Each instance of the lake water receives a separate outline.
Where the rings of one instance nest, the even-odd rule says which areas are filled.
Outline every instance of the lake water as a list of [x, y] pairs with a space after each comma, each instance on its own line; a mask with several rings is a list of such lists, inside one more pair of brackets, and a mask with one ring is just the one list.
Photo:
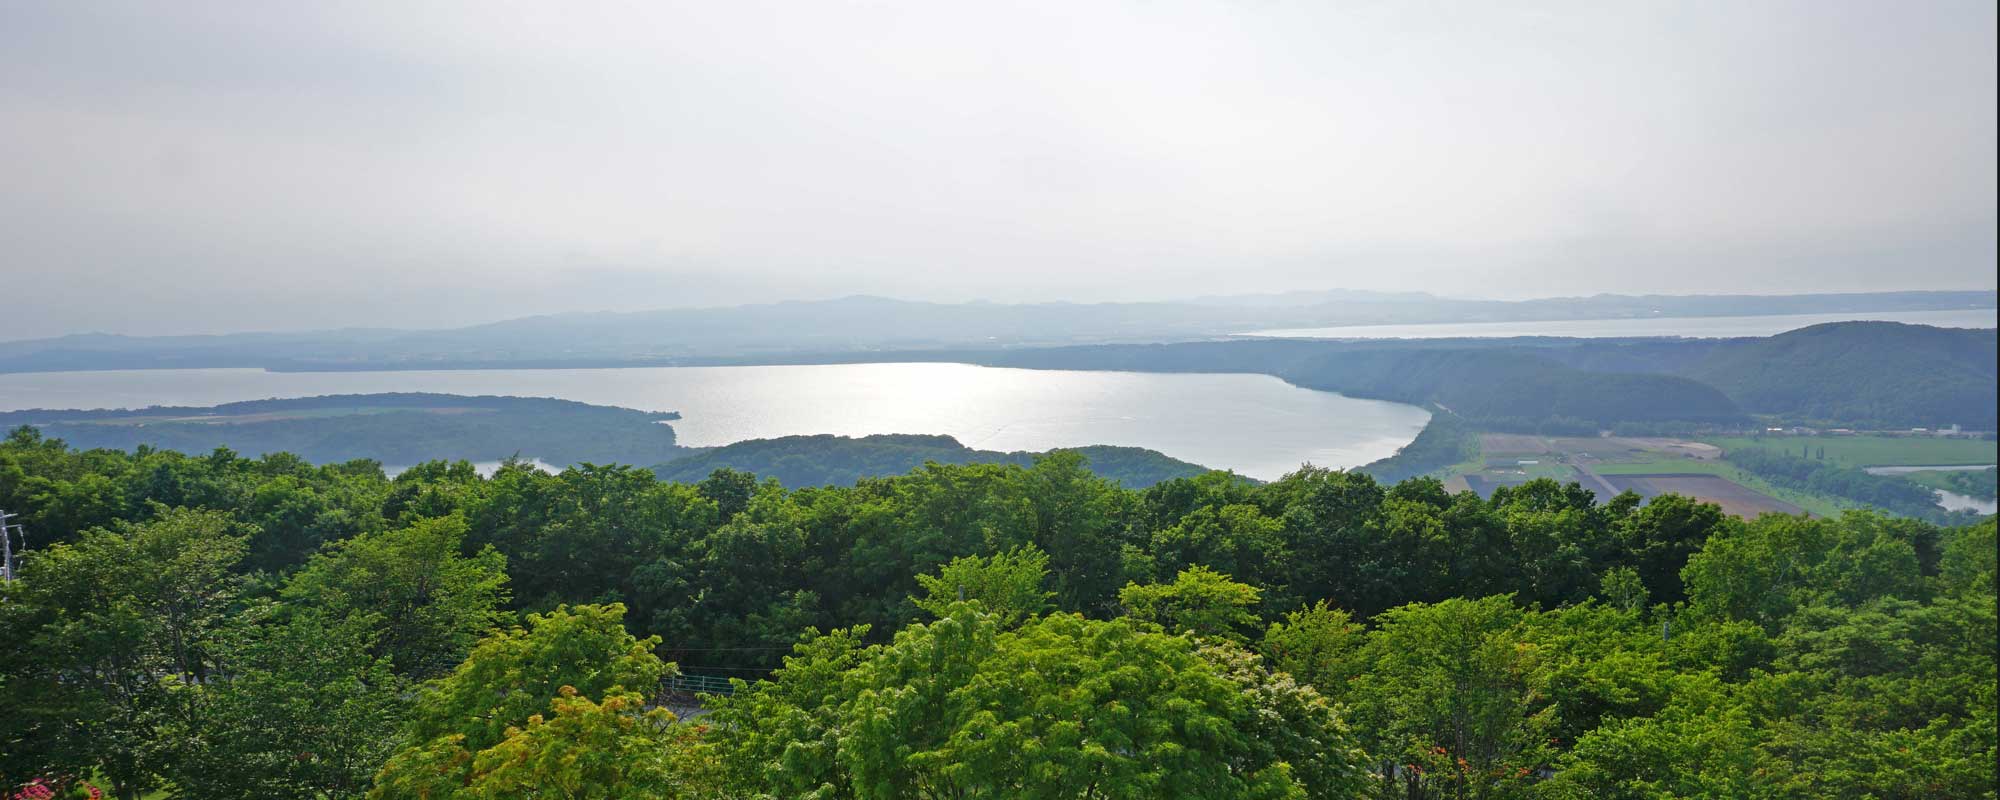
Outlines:
[[137, 408], [154, 405], [203, 406], [264, 398], [403, 391], [553, 397], [597, 404], [683, 414], [673, 426], [686, 446], [714, 446], [747, 439], [802, 434], [949, 434], [972, 448], [1007, 451], [1099, 444], [1145, 447], [1191, 462], [1264, 479], [1276, 478], [1306, 462], [1328, 467], [1351, 467], [1385, 457], [1412, 440], [1428, 419], [1427, 411], [1411, 406], [1297, 388], [1270, 376], [1245, 374], [1164, 374], [1004, 369], [949, 363], [603, 369], [406, 371], [278, 373], [254, 369], [149, 370], [0, 374], [0, 411], [33, 408]]
[[1627, 319], [1377, 325], [1261, 330], [1237, 335], [1276, 338], [1362, 339], [1385, 338], [1496, 338], [1530, 336], [1549, 336], [1595, 338], [1673, 336], [1700, 338], [1768, 336], [1813, 325], [1840, 321], [1875, 320], [1958, 328], [2000, 328], [2000, 309], [1968, 310], [1881, 312], [1852, 312], [1823, 314], [1707, 317], [1668, 317]]
[[1933, 490], [1937, 498], [1938, 505], [1948, 511], [1968, 510], [1983, 515], [1994, 515], [2000, 508], [2000, 503], [1993, 500], [1982, 500], [1968, 495], [1942, 490]]

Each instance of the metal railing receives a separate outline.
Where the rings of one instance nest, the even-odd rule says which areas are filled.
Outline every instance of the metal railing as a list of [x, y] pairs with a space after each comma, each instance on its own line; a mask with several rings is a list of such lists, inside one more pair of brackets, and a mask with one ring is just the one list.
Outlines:
[[666, 689], [671, 692], [691, 694], [733, 695], [734, 688], [729, 679], [724, 677], [701, 675], [676, 674], [668, 679]]

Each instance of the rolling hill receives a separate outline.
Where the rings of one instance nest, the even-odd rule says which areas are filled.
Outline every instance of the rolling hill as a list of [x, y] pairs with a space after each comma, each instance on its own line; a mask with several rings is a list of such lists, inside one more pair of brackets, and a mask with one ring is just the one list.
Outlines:
[[210, 407], [158, 407], [136, 410], [36, 410], [0, 413], [0, 427], [35, 426], [46, 436], [60, 438], [75, 447], [132, 450], [142, 445], [199, 454], [223, 446], [249, 456], [286, 451], [319, 463], [369, 459], [390, 465], [406, 465], [437, 459], [497, 460], [517, 455], [562, 465], [580, 462], [642, 464], [659, 463], [685, 454], [668, 422], [679, 414], [650, 412], [542, 398], [393, 393], [239, 402]]
[[[985, 463], [1029, 465], [1043, 453], [986, 451], [967, 448], [951, 436], [894, 434], [853, 438], [829, 435], [793, 436], [745, 441], [710, 449], [653, 468], [664, 481], [697, 482], [717, 469], [731, 468], [775, 479], [787, 487], [848, 485], [862, 478], [902, 475], [929, 462], [948, 464]], [[1069, 449], [1084, 455], [1092, 472], [1131, 488], [1144, 488], [1165, 480], [1202, 474], [1208, 468], [1171, 458], [1152, 450], [1131, 447], [1089, 446]]]
[[1884, 322], [1851, 322], [1812, 326], [1771, 337], [1725, 341], [1675, 371], [1679, 374], [1718, 388], [1748, 411], [1802, 421], [1861, 427], [1937, 427], [1958, 424], [1968, 429], [1995, 430], [1996, 418], [1996, 331], [1952, 329]]

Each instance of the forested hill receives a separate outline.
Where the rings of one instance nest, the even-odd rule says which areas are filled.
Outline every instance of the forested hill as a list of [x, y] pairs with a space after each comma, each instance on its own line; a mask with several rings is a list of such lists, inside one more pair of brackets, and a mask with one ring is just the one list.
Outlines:
[[1302, 386], [1358, 396], [1448, 407], [1468, 421], [1486, 427], [1695, 423], [1741, 421], [1747, 412], [1805, 423], [1867, 427], [1927, 427], [1955, 425], [1988, 431], [1996, 428], [1996, 330], [1956, 329], [1885, 322], [1848, 322], [1813, 326], [1771, 337], [1727, 339], [1583, 339], [1534, 337], [1510, 339], [1323, 341], [1274, 339], [1146, 345], [1102, 345], [961, 354], [960, 359], [995, 366], [1171, 372], [1256, 372], [1274, 375]]
[[[662, 480], [695, 483], [719, 468], [730, 468], [777, 480], [786, 487], [849, 485], [862, 478], [903, 475], [929, 461], [944, 464], [994, 463], [1028, 466], [1044, 454], [1024, 451], [1005, 452], [970, 449], [949, 436], [895, 434], [853, 438], [829, 435], [794, 436], [744, 441], [700, 452], [653, 468]], [[1203, 474], [1209, 469], [1142, 448], [1106, 446], [1067, 448], [1085, 457], [1090, 471], [1130, 488], [1142, 489], [1166, 480]]]
[[1995, 329], [1960, 329], [1875, 321], [1854, 321], [1811, 326], [1772, 336], [1728, 339], [1516, 340], [1549, 358], [1586, 371], [1660, 373], [1691, 378], [1721, 390], [1746, 411], [1803, 423], [1875, 428], [1959, 426], [1990, 431], [1996, 427], [1996, 344], [2000, 339]]
[[[792, 487], [850, 484], [862, 478], [905, 474], [927, 462], [1029, 465], [1042, 453], [975, 450], [941, 435], [797, 436], [752, 440], [710, 449], [678, 447], [669, 421], [680, 418], [676, 412], [657, 413], [544, 398], [395, 393], [252, 401], [205, 407], [155, 407], [137, 410], [36, 410], [0, 413], [0, 431], [27, 425], [76, 447], [133, 450], [142, 446], [197, 454], [223, 447], [245, 454], [290, 453], [320, 464], [366, 459], [397, 467], [437, 460], [497, 461], [519, 455], [563, 467], [581, 463], [651, 465], [663, 479], [694, 482], [723, 467], [751, 472]], [[1077, 449], [1094, 473], [1132, 488], [1144, 488], [1168, 479], [1200, 475], [1209, 469], [1142, 448], [1088, 445]]]
[[561, 465], [583, 462], [641, 464], [661, 463], [686, 454], [668, 423], [680, 415], [592, 405], [558, 399], [414, 393], [393, 393], [250, 401], [207, 407], [157, 407], [135, 410], [35, 410], [0, 413], [0, 427], [35, 426], [46, 436], [83, 448], [133, 449], [142, 445], [186, 452], [206, 452], [222, 446], [249, 455], [288, 452], [321, 464], [367, 458], [393, 466], [440, 459], [497, 460], [519, 455]]
[[1551, 426], [1584, 430], [1626, 423], [1747, 423], [1747, 418], [1734, 402], [1712, 387], [1680, 376], [1583, 370], [1546, 357], [1535, 346], [1513, 343], [1328, 342], [1272, 340], [1249, 340], [1155, 345], [1113, 345], [988, 353], [974, 356], [982, 364], [1016, 367], [1184, 372], [1256, 372], [1274, 375], [1297, 385], [1359, 397], [1443, 407], [1476, 424], [1491, 427], [1536, 429]]
[[1809, 421], [1852, 423], [1871, 427], [1942, 426], [1957, 424], [1970, 429], [1993, 430], [1997, 427], [1996, 331], [1953, 329], [1884, 322], [1850, 322], [1814, 326], [1766, 338], [1723, 341], [1677, 372], [1721, 389], [1749, 411], [1782, 415]]

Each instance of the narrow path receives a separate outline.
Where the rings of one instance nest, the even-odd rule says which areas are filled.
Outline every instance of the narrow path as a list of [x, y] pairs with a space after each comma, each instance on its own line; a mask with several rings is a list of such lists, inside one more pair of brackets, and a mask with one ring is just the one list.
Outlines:
[[1584, 485], [1594, 491], [1601, 487], [1603, 493], [1598, 499], [1600, 503], [1607, 501], [1621, 493], [1612, 484], [1601, 475], [1581, 464], [1572, 464], [1574, 469], [1586, 478]]

